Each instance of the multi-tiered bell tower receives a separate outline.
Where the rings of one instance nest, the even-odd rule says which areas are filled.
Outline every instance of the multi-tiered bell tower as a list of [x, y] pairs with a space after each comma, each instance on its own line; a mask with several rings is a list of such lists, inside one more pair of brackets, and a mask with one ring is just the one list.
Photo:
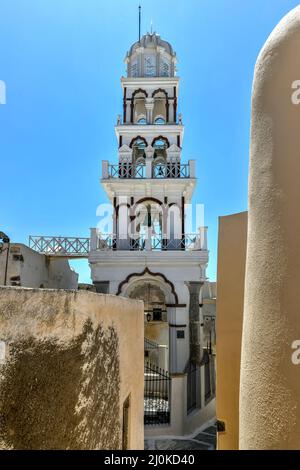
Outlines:
[[186, 164], [182, 160], [184, 128], [178, 109], [179, 79], [176, 75], [176, 55], [171, 45], [156, 34], [148, 33], [132, 46], [126, 56], [127, 76], [121, 79], [123, 94], [123, 115], [119, 117], [115, 129], [118, 145], [118, 163], [103, 161], [101, 182], [113, 206], [112, 233], [102, 233], [96, 229], [91, 230], [91, 250], [89, 258], [93, 281], [98, 291], [145, 300], [145, 354], [149, 360], [173, 373], [185, 372], [189, 359], [196, 363], [201, 361], [203, 345], [201, 341], [201, 287], [206, 279], [205, 272], [208, 260], [206, 241], [206, 231], [202, 226], [198, 233], [188, 233], [186, 223], [186, 205], [190, 203], [196, 183], [195, 162], [190, 159]]

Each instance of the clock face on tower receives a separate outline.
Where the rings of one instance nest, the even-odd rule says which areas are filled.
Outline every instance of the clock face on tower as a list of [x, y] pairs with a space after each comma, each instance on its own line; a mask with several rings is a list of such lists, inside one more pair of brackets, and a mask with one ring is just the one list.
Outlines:
[[149, 55], [145, 56], [145, 75], [148, 76], [155, 76], [156, 72], [156, 56], [154, 55]]

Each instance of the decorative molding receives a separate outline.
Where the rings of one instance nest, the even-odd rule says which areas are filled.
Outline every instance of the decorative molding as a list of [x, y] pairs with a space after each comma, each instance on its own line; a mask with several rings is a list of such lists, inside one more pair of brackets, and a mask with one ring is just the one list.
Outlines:
[[147, 147], [148, 145], [148, 144], [147, 140], [143, 137], [139, 135], [135, 137], [131, 140], [129, 147], [132, 148], [135, 141], [139, 139], [143, 141]]
[[146, 274], [148, 274], [155, 277], [161, 277], [165, 282], [167, 284], [171, 287], [171, 291], [174, 296], [175, 300], [175, 304], [178, 304], [178, 296], [175, 290], [174, 284], [170, 281], [169, 281], [165, 275], [159, 272], [157, 273], [150, 271], [148, 267], [146, 267], [143, 272], [137, 273], [132, 273], [127, 276], [125, 280], [124, 280], [119, 284], [117, 294], [115, 295], [120, 295], [122, 291], [123, 286], [129, 282], [131, 278], [136, 277], [142, 277]]
[[140, 88], [136, 90], [132, 93], [132, 95], [131, 99], [134, 100], [136, 94], [140, 93], [144, 93], [147, 98], [148, 96], [148, 92], [147, 94], [146, 90], [144, 90], [141, 88]]
[[151, 145], [152, 145], [153, 148], [155, 143], [155, 142], [159, 140], [164, 140], [166, 143], [169, 149], [170, 145], [168, 138], [161, 135], [159, 136], [154, 138]]
[[168, 97], [168, 93], [166, 92], [167, 91], [161, 88], [159, 88], [157, 89], [154, 91], [153, 90], [152, 97], [154, 98], [156, 94], [160, 93], [164, 93], [167, 99]]

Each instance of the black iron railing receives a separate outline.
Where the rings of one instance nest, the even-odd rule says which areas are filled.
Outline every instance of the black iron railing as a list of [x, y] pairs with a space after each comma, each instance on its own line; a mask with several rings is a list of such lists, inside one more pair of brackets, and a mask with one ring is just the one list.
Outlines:
[[158, 163], [153, 166], [153, 178], [163, 178], [161, 179], [168, 178], [189, 178], [190, 174], [190, 169], [189, 164], [173, 163]]
[[[108, 178], [137, 179], [143, 179], [147, 177], [146, 172], [146, 165], [142, 163], [134, 163], [125, 162], [117, 164], [108, 165]], [[190, 178], [190, 164], [175, 163], [171, 163], [167, 162], [165, 163], [154, 163], [152, 166], [152, 178], [156, 179], [183, 178]], [[151, 178], [151, 175], [147, 176]]]
[[141, 235], [136, 238], [128, 238], [128, 240], [121, 240], [122, 244], [115, 234], [98, 234], [97, 239], [97, 250], [104, 251], [115, 250], [126, 251], [195, 251], [206, 250], [206, 247], [202, 246], [202, 242], [203, 238], [200, 233], [196, 234], [185, 234], [182, 238], [172, 239], [164, 239], [162, 235], [153, 235], [148, 240], [148, 244], [146, 235]]
[[153, 426], [158, 425], [165, 425], [170, 423], [170, 396], [171, 380], [168, 372], [150, 363], [146, 362], [144, 368], [144, 424]]
[[142, 179], [146, 177], [146, 166], [143, 164], [124, 163], [120, 163], [115, 165], [110, 165], [108, 166], [109, 176], [111, 178], [131, 178]]

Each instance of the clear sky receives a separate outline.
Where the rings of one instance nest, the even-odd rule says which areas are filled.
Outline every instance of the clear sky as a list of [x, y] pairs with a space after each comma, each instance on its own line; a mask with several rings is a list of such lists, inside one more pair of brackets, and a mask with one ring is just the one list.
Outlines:
[[[0, 0], [0, 80], [5, 81], [7, 90], [7, 105], [0, 105], [0, 143], [1, 183], [0, 229], [8, 233], [13, 241], [27, 243], [29, 234], [40, 235], [89, 236], [89, 228], [97, 224], [96, 207], [107, 198], [99, 185], [102, 159], [117, 160], [117, 145], [114, 130], [117, 115], [123, 111], [120, 78], [125, 72], [123, 60], [130, 45], [137, 40], [138, 30], [137, 15], [139, 0]], [[179, 105], [186, 126], [183, 153], [183, 159], [195, 158], [197, 162], [197, 175], [199, 179], [194, 201], [205, 204], [205, 222], [209, 229], [210, 263], [208, 273], [211, 279], [215, 279], [216, 271], [218, 216], [246, 210], [251, 88], [254, 67], [257, 56], [266, 39], [279, 20], [299, 2], [289, 0], [140, 0], [143, 9], [142, 33], [149, 31], [151, 19], [155, 31], [172, 44], [179, 56], [178, 74], [181, 78]], [[89, 281], [89, 270], [86, 262], [73, 262], [83, 281]]]

